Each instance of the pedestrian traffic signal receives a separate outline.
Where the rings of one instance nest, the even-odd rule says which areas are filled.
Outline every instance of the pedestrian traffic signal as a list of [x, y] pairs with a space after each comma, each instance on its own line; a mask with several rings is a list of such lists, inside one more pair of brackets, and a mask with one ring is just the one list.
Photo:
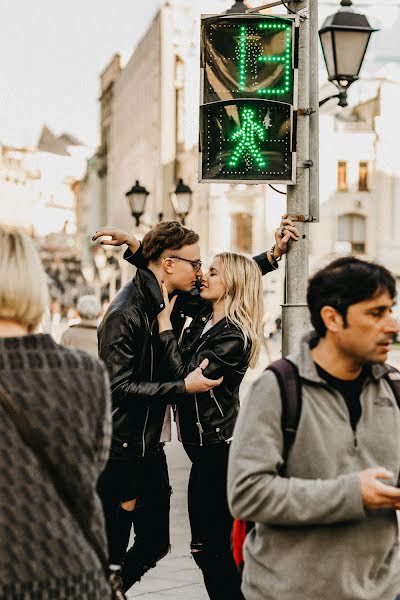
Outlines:
[[297, 99], [297, 72], [296, 65], [297, 43], [297, 17], [250, 15], [223, 15], [215, 17], [203, 17], [201, 29], [201, 47], [200, 176], [200, 181], [247, 182], [269, 182], [294, 183], [295, 161], [293, 138], [293, 122]]

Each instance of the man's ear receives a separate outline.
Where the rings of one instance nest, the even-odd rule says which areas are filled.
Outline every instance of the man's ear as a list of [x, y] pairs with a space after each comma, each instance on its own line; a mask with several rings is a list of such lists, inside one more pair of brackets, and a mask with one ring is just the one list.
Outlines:
[[173, 271], [173, 260], [169, 258], [164, 258], [166, 259], [163, 259], [161, 264], [162, 268], [166, 273], [171, 274]]
[[343, 318], [341, 314], [334, 308], [330, 306], [323, 306], [320, 312], [320, 315], [325, 325], [326, 329], [332, 333], [336, 333], [343, 329]]

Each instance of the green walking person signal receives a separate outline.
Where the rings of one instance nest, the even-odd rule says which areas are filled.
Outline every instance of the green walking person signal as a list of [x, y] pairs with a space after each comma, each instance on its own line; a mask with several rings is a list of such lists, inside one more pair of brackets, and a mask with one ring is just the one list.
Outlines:
[[255, 161], [258, 167], [262, 168], [266, 166], [266, 161], [260, 149], [260, 142], [265, 141], [266, 137], [266, 128], [255, 120], [255, 113], [253, 109], [246, 107], [240, 111], [241, 121], [241, 125], [231, 137], [231, 141], [238, 141], [229, 159], [228, 165], [235, 168], [241, 160], [247, 155], [251, 162]]

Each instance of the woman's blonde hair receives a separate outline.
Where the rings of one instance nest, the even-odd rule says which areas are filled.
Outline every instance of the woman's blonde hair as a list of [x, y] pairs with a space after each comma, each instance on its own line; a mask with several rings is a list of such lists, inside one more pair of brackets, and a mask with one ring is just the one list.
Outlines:
[[246, 348], [250, 346], [249, 367], [255, 367], [260, 351], [263, 310], [263, 292], [261, 272], [255, 261], [237, 253], [223, 252], [215, 257], [220, 259], [223, 271], [222, 276], [226, 283], [225, 302], [225, 309], [228, 320], [240, 329], [244, 335]]
[[48, 302], [48, 291], [46, 277], [39, 255], [31, 239], [25, 234], [15, 228], [0, 224], [0, 319], [14, 321], [26, 327], [30, 333], [34, 331], [40, 322]]

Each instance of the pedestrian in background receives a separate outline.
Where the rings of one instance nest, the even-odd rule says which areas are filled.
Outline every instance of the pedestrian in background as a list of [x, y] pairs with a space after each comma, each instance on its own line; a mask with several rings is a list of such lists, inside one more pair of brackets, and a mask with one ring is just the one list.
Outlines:
[[69, 326], [67, 330], [63, 333], [61, 340], [61, 344], [68, 347], [84, 350], [95, 356], [98, 356], [98, 348], [97, 333], [98, 319], [102, 310], [100, 303], [96, 296], [92, 295], [84, 295], [79, 298], [77, 305], [77, 310], [80, 320], [79, 322]]
[[400, 509], [400, 425], [398, 372], [384, 364], [393, 338], [400, 329], [391, 314], [396, 294], [396, 284], [392, 275], [382, 266], [347, 257], [335, 261], [314, 275], [309, 283], [307, 299], [314, 331], [303, 339], [298, 352], [290, 356], [292, 389], [297, 389], [297, 410], [301, 410], [297, 428], [291, 429], [291, 446], [281, 427], [285, 423], [282, 391], [286, 385], [269, 369], [252, 386], [238, 420], [231, 449], [228, 478], [228, 493], [232, 513], [238, 518], [255, 522], [255, 526], [247, 536], [244, 549], [243, 592], [246, 600], [394, 600], [400, 591], [399, 536], [396, 509]]
[[97, 479], [104, 467], [109, 450], [110, 426], [109, 384], [106, 372], [101, 363], [86, 353], [59, 346], [49, 335], [35, 333], [48, 301], [45, 274], [33, 243], [28, 237], [14, 229], [0, 225], [0, 382], [1, 386], [0, 419], [0, 599], [5, 600], [107, 600], [111, 596], [100, 559], [56, 488], [51, 477], [33, 449], [23, 440], [13, 419], [6, 410], [6, 396], [10, 397], [24, 416], [62, 479], [64, 487], [73, 498], [86, 525], [99, 546], [106, 552], [105, 528], [101, 506], [96, 490]]

